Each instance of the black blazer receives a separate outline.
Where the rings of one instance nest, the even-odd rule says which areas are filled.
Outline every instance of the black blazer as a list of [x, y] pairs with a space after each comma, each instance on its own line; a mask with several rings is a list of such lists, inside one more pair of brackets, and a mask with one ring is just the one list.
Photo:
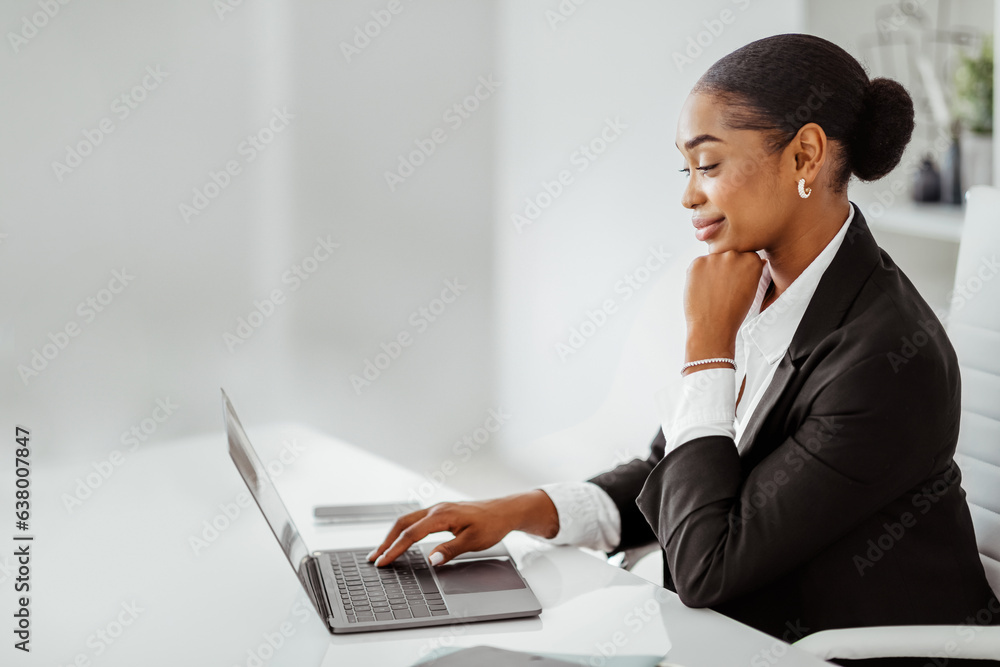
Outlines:
[[[664, 582], [687, 606], [708, 607], [787, 641], [824, 629], [881, 625], [962, 624], [982, 610], [1000, 610], [986, 579], [954, 456], [960, 424], [960, 376], [957, 357], [940, 321], [905, 275], [875, 242], [858, 207], [842, 244], [823, 277], [744, 434], [745, 450], [739, 454], [732, 437], [709, 436], [692, 439], [665, 456], [662, 428], [646, 460], [637, 459], [591, 479], [612, 497], [621, 515], [621, 542], [612, 553], [658, 540], [664, 552]], [[990, 623], [1000, 623], [1000, 614], [992, 613]]]

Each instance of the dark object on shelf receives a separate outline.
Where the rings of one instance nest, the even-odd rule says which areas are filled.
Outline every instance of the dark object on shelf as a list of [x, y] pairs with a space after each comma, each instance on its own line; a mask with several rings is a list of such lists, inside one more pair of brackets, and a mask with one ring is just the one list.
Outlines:
[[938, 202], [941, 198], [941, 175], [931, 157], [928, 154], [922, 161], [920, 168], [915, 177], [912, 195], [914, 201], [923, 202]]
[[961, 185], [961, 157], [957, 129], [957, 125], [953, 132], [951, 144], [944, 157], [944, 162], [941, 174], [941, 202], [955, 204], [963, 204], [963, 195]]

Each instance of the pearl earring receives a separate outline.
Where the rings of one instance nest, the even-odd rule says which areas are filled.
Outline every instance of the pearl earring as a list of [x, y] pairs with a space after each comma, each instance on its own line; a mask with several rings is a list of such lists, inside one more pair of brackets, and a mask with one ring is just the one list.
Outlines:
[[804, 199], [810, 197], [812, 190], [811, 188], [805, 188], [805, 179], [803, 178], [798, 181], [798, 188], [799, 196]]

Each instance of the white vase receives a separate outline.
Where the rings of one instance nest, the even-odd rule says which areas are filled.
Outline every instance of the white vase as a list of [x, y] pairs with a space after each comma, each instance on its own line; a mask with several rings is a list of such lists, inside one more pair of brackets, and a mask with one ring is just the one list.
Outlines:
[[977, 134], [964, 129], [961, 134], [960, 145], [961, 176], [962, 192], [967, 192], [969, 188], [975, 185], [993, 185], [993, 139], [992, 134]]

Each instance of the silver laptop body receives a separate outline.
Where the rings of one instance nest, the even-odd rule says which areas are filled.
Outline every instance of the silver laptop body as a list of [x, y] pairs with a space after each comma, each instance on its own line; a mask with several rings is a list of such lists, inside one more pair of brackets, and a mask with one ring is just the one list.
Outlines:
[[431, 567], [427, 555], [435, 545], [416, 544], [391, 565], [379, 568], [367, 562], [366, 556], [372, 547], [309, 552], [257, 454], [251, 445], [228, 397], [223, 389], [223, 408], [230, 455], [318, 614], [333, 634], [385, 630], [536, 616], [541, 612], [541, 606], [502, 543], [488, 550], [466, 553], [441, 566]]

